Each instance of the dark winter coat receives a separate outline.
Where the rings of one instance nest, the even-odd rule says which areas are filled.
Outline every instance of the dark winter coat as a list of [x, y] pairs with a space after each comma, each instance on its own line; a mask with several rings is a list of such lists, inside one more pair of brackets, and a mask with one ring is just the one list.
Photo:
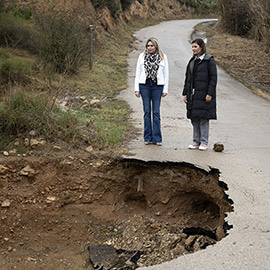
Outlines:
[[[195, 64], [195, 57], [193, 56], [190, 60], [187, 66], [185, 78], [185, 82], [183, 91], [182, 95], [187, 97], [187, 118], [192, 119], [216, 119], [216, 95], [217, 75], [217, 71], [215, 61], [212, 55], [205, 53], [204, 59]], [[205, 99], [207, 94], [212, 96], [212, 99], [208, 104]], [[194, 96], [192, 94], [192, 89], [195, 88]]]

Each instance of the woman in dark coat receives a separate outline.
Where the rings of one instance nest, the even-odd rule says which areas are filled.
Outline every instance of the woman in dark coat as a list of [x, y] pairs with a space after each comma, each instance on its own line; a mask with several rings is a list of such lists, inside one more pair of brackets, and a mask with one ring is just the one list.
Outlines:
[[189, 149], [196, 149], [205, 150], [208, 148], [209, 128], [209, 119], [217, 119], [216, 112], [216, 96], [217, 74], [216, 64], [213, 56], [206, 52], [206, 47], [204, 41], [201, 39], [196, 39], [192, 41], [192, 46], [193, 56], [190, 60], [187, 66], [185, 78], [185, 82], [183, 91], [184, 101], [186, 103], [187, 113], [187, 118], [191, 119], [191, 122], [193, 126], [193, 142], [189, 145]]

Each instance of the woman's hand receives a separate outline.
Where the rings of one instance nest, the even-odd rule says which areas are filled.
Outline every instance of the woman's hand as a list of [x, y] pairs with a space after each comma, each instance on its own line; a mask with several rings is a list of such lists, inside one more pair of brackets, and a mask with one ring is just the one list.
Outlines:
[[167, 95], [167, 93], [162, 93], [162, 97], [166, 97]]
[[187, 97], [186, 94], [183, 98], [184, 102], [187, 103]]
[[135, 95], [138, 99], [140, 96], [140, 92], [139, 91], [135, 91]]
[[211, 102], [212, 98], [212, 96], [210, 95], [206, 95], [206, 101], [207, 103]]

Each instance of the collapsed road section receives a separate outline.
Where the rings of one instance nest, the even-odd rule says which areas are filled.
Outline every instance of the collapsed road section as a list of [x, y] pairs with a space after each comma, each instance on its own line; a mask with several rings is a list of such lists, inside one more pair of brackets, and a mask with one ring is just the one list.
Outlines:
[[1, 206], [0, 245], [1, 269], [8, 269], [9, 266], [24, 262], [24, 266], [28, 269], [61, 269], [80, 269], [135, 269], [141, 266], [153, 265], [176, 258], [181, 255], [197, 251], [215, 243], [225, 237], [229, 226], [225, 220], [226, 213], [233, 211], [232, 202], [226, 193], [227, 185], [219, 180], [220, 173], [218, 169], [205, 170], [184, 162], [180, 163], [151, 161], [147, 162], [135, 159], [87, 159], [69, 157], [61, 160], [54, 159], [42, 160], [32, 159], [8, 159], [0, 163]]

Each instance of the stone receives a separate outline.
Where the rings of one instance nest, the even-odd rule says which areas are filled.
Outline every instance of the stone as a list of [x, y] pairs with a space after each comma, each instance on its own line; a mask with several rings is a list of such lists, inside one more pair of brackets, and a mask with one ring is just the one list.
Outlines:
[[11, 203], [9, 200], [6, 200], [2, 202], [1, 206], [2, 208], [6, 208], [10, 207]]
[[89, 153], [93, 151], [93, 147], [91, 146], [89, 146], [84, 150]]
[[8, 170], [8, 168], [0, 164], [0, 174], [3, 174], [7, 172]]
[[37, 148], [44, 146], [46, 143], [47, 142], [43, 139], [31, 139], [30, 142], [30, 147], [34, 149]]
[[37, 261], [37, 259], [30, 257], [28, 257], [27, 260], [29, 261], [33, 261], [33, 262]]
[[55, 201], [56, 201], [57, 198], [53, 196], [48, 196], [46, 199], [46, 203], [50, 204], [51, 203]]
[[100, 108], [101, 107], [100, 102], [100, 100], [96, 99], [94, 99], [90, 101], [89, 104], [91, 107]]
[[9, 151], [9, 153], [11, 156], [15, 156], [17, 154], [17, 150], [15, 149], [13, 149]]
[[217, 152], [222, 152], [224, 149], [224, 145], [220, 142], [216, 142], [213, 147], [213, 150]]
[[169, 202], [170, 198], [169, 197], [167, 198], [161, 200], [161, 201], [163, 204], [167, 204]]
[[20, 144], [20, 142], [17, 138], [16, 141], [14, 143], [15, 146], [19, 146]]
[[23, 176], [27, 176], [31, 177], [37, 174], [37, 172], [28, 165], [22, 169], [19, 173], [19, 175]]
[[220, 225], [220, 226], [217, 227], [216, 231], [216, 235], [217, 241], [219, 241], [223, 238], [225, 237], [225, 233], [223, 228], [224, 227]]
[[185, 245], [190, 247], [191, 246], [193, 245], [196, 238], [196, 235], [192, 235], [188, 237], [185, 242]]
[[27, 148], [29, 146], [30, 142], [28, 138], [25, 138], [24, 140], [24, 144]]
[[105, 245], [99, 245], [95, 246], [88, 246], [88, 250], [90, 255], [90, 260], [95, 269], [97, 268], [100, 269], [110, 269], [119, 261], [119, 257], [114, 247], [113, 246]]
[[35, 130], [31, 130], [29, 133], [29, 134], [31, 137], [35, 137], [36, 135], [36, 131]]
[[63, 160], [59, 163], [62, 165], [70, 165], [73, 163], [71, 161]]
[[81, 96], [79, 97], [82, 101], [86, 100], [86, 96]]

